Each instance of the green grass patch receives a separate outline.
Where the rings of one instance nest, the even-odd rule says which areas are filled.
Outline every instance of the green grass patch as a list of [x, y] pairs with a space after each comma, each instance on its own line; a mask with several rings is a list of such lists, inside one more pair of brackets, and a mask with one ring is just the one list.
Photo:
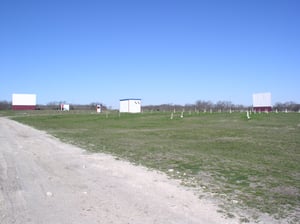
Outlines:
[[249, 121], [244, 113], [200, 113], [186, 114], [182, 120], [179, 113], [175, 114], [172, 120], [169, 113], [120, 114], [111, 112], [102, 114], [86, 113], [36, 112], [23, 114], [14, 114], [13, 119], [46, 131], [62, 140], [82, 147], [95, 152], [105, 152], [130, 161], [139, 164], [168, 173], [172, 177], [181, 179], [184, 184], [195, 187], [199, 187], [223, 200], [224, 204], [233, 204], [229, 210], [233, 207], [246, 208], [253, 208], [280, 218], [295, 216], [300, 207], [300, 113], [279, 114], [273, 113], [252, 114]]

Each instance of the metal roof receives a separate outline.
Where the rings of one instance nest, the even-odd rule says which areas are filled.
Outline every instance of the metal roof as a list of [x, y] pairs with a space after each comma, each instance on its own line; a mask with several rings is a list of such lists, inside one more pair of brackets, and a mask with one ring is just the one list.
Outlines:
[[138, 98], [128, 98], [126, 99], [120, 99], [120, 101], [124, 101], [133, 100], [142, 100]]

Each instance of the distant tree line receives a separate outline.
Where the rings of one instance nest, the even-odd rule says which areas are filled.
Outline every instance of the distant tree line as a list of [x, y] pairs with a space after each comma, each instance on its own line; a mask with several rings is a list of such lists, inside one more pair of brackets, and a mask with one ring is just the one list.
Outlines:
[[6, 110], [11, 109], [11, 102], [7, 101], [0, 101], [0, 110]]
[[[216, 103], [209, 101], [202, 100], [198, 100], [193, 104], [184, 104], [186, 105], [172, 104], [148, 105], [142, 107], [144, 111], [180, 111], [184, 110], [187, 111], [207, 112], [214, 111], [212, 112], [220, 111], [224, 112], [225, 111], [240, 111], [251, 110], [252, 106], [247, 106], [238, 104], [234, 104], [230, 101], [219, 101]], [[292, 101], [289, 101], [284, 103], [278, 102], [273, 105], [273, 111], [278, 110], [276, 111], [282, 112], [289, 111], [300, 112], [300, 104]], [[70, 104], [70, 110], [96, 110], [96, 105], [101, 105], [102, 111], [108, 110], [107, 106], [102, 103], [98, 102], [93, 102], [89, 104]], [[46, 105], [37, 105], [37, 109], [44, 110], [60, 110], [60, 106], [62, 103], [66, 104], [66, 101], [55, 101], [47, 103]], [[11, 102], [3, 100], [4, 101], [0, 101], [0, 110], [7, 110], [11, 109]]]
[[[102, 103], [97, 102], [93, 102], [89, 104], [69, 104], [70, 105], [70, 110], [96, 110], [96, 106], [99, 105], [101, 105], [102, 112], [103, 110], [107, 110], [107, 107]], [[45, 105], [38, 105], [38, 108], [42, 110], [60, 110], [61, 108], [61, 104], [68, 104], [66, 101], [54, 101], [49, 103]]]
[[[210, 112], [210, 111], [214, 112], [237, 111], [242, 111], [251, 110], [252, 108], [252, 104], [251, 106], [247, 106], [239, 104], [234, 104], [230, 101], [219, 101], [216, 103], [209, 101], [202, 100], [198, 100], [193, 104], [187, 104], [183, 105], [171, 104], [151, 105], [143, 106], [143, 110], [146, 111], [183, 111], [181, 110], [187, 111], [206, 112]], [[273, 110], [282, 111], [290, 111], [299, 112], [300, 108], [300, 104], [291, 101], [289, 102], [281, 103], [277, 103], [273, 106]]]
[[247, 110], [251, 108], [243, 105], [233, 104], [232, 102], [228, 101], [219, 101], [215, 104], [210, 101], [197, 100], [195, 104], [187, 104], [183, 105], [173, 104], [169, 104], [153, 105], [143, 106], [143, 110], [146, 111], [183, 111], [181, 110], [188, 111], [204, 112], [215, 111], [234, 111]]
[[290, 102], [280, 103], [281, 102], [276, 103], [273, 107], [273, 110], [284, 111], [292, 111], [299, 112], [300, 110], [300, 104], [298, 104], [292, 101], [288, 101]]
[[[107, 110], [107, 108], [104, 104], [97, 102], [92, 102], [94, 103], [86, 104], [70, 104], [70, 110], [96, 110], [96, 106], [99, 105], [101, 105], [102, 112], [103, 111]], [[64, 101], [52, 101], [54, 102], [50, 102], [45, 105], [38, 105], [35, 107], [39, 110], [60, 110], [61, 104], [68, 104]], [[11, 109], [12, 106], [10, 105], [13, 104], [9, 101], [0, 101], [0, 110], [7, 110]]]

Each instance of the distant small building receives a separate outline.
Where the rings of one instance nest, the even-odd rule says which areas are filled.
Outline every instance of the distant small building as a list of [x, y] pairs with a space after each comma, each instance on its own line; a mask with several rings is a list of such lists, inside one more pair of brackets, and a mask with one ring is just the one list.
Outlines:
[[36, 94], [12, 94], [12, 110], [35, 110], [36, 108]]
[[96, 106], [96, 111], [97, 113], [101, 113], [101, 105], [99, 104], [97, 105]]
[[120, 102], [120, 110], [119, 110], [120, 112], [131, 113], [140, 113], [141, 111], [141, 99], [121, 99]]
[[253, 94], [253, 110], [257, 112], [270, 112], [272, 110], [271, 97], [271, 93], [257, 93]]
[[61, 111], [69, 111], [70, 109], [70, 105], [68, 104], [61, 104], [60, 107], [61, 107]]

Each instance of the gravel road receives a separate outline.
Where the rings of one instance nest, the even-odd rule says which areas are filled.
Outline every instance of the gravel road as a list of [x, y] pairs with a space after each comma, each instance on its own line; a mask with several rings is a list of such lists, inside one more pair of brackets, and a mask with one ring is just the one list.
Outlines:
[[133, 165], [126, 161], [116, 160], [111, 155], [101, 154], [92, 154], [72, 145], [65, 144], [43, 132], [0, 116], [0, 224], [11, 224], [15, 223], [22, 224], [92, 224], [97, 223], [106, 224], [110, 223], [117, 224], [152, 224], [157, 223], [161, 224], [176, 223], [190, 224], [237, 223], [235, 219], [223, 219], [217, 211], [217, 207], [211, 201], [198, 199], [191, 191], [181, 186], [174, 180], [168, 179], [164, 174], [154, 171], [150, 171], [143, 167]]

